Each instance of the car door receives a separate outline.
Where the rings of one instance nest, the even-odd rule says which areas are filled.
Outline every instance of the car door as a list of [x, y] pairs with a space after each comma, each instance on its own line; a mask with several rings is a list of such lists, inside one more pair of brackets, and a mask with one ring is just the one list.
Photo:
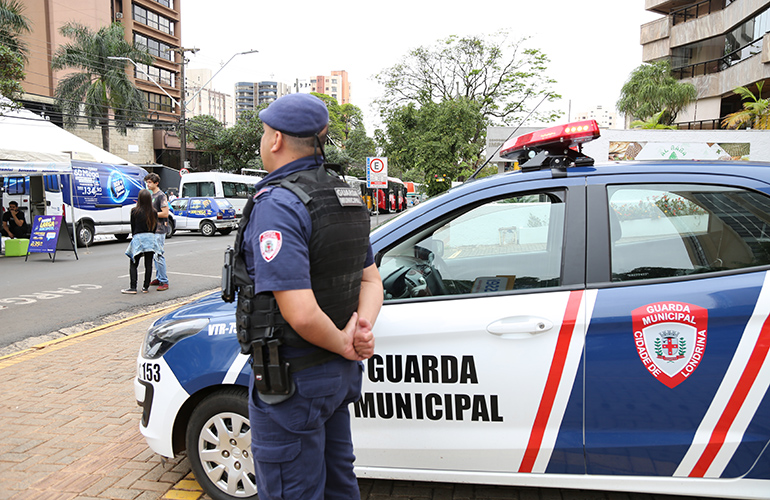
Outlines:
[[186, 198], [180, 198], [171, 202], [171, 207], [174, 217], [175, 226], [177, 230], [181, 229], [186, 230], [190, 229], [189, 227], [187, 210], [190, 199]]
[[586, 336], [585, 409], [587, 473], [697, 477], [738, 477], [748, 473], [769, 441], [770, 405], [766, 390], [770, 382], [770, 331], [765, 325], [770, 314], [770, 298], [768, 286], [770, 207], [766, 184], [727, 175], [639, 175], [624, 175], [622, 182], [601, 176], [589, 180], [588, 286], [598, 288], [594, 313]]
[[[567, 455], [580, 457], [582, 467], [582, 420], [562, 421], [571, 393], [582, 390], [576, 376], [581, 359], [585, 326], [595, 295], [584, 291], [584, 180], [580, 178], [515, 183], [473, 192], [437, 207], [375, 242], [386, 298], [375, 327], [377, 342], [374, 356], [366, 362], [362, 398], [352, 408], [357, 468], [395, 467], [456, 471], [543, 472], [551, 461], [565, 461]], [[559, 432], [572, 435], [558, 452], [554, 449]]]

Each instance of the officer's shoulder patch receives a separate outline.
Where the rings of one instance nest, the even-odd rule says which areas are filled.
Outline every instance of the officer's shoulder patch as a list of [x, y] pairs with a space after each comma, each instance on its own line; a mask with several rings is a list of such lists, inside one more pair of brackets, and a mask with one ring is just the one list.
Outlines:
[[341, 206], [363, 206], [363, 201], [358, 191], [351, 187], [335, 187], [334, 189]]
[[265, 193], [271, 191], [274, 186], [267, 186], [265, 187], [264, 187], [257, 192], [254, 197], [255, 200], [260, 196]]

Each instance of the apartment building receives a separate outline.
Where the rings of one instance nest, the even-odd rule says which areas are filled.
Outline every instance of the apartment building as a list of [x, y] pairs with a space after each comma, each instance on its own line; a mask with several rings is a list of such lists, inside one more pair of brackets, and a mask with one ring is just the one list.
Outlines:
[[259, 82], [237, 82], [235, 85], [235, 108], [236, 120], [246, 110], [254, 109], [262, 104], [269, 103], [284, 95], [291, 93], [291, 87], [287, 84], [275, 81], [263, 81]]
[[235, 115], [234, 100], [232, 95], [214, 90], [210, 82], [212, 78], [212, 69], [188, 69], [185, 74], [185, 94], [188, 105], [186, 115], [188, 119], [194, 116], [207, 115], [212, 116], [226, 127], [232, 126], [235, 122]]
[[600, 105], [595, 106], [595, 107], [585, 111], [576, 113], [574, 119], [575, 121], [586, 120], [596, 120], [600, 128], [613, 129], [622, 128], [623, 122], [619, 120], [616, 112], [612, 109], [607, 109]]
[[[32, 32], [24, 37], [30, 48], [29, 63], [25, 66], [26, 78], [22, 83], [25, 93], [22, 101], [26, 108], [44, 112], [55, 122], [61, 125], [61, 116], [57, 116], [54, 98], [56, 87], [62, 77], [73, 70], [53, 71], [50, 66], [51, 60], [60, 45], [71, 41], [59, 33], [59, 29], [68, 22], [78, 22], [95, 31], [114, 22], [123, 24], [126, 40], [146, 46], [155, 59], [152, 64], [135, 66], [126, 60], [127, 70], [138, 88], [143, 92], [150, 112], [148, 119], [163, 128], [163, 124], [179, 123], [180, 109], [174, 102], [181, 98], [180, 65], [183, 55], [179, 53], [181, 37], [181, 0], [68, 0], [64, 2], [49, 0], [21, 0], [25, 15], [31, 20]], [[111, 150], [130, 161], [144, 163], [152, 162], [159, 154], [152, 149], [170, 147], [175, 139], [164, 136], [166, 132], [156, 131], [155, 138], [151, 129], [132, 129], [127, 137], [111, 134]], [[100, 146], [99, 134], [79, 126], [73, 132]], [[176, 149], [179, 142], [176, 138]]]
[[765, 81], [763, 97], [770, 95], [770, 0], [645, 0], [645, 9], [665, 16], [641, 27], [641, 40], [644, 63], [665, 59], [670, 60], [675, 77], [684, 82], [691, 82], [697, 89], [697, 101], [678, 115], [679, 128], [691, 129], [718, 129], [723, 117], [742, 108], [742, 100], [732, 91], [739, 86], [749, 87], [756, 93], [755, 83]]
[[351, 86], [348, 77], [348, 73], [343, 70], [338, 71], [332, 71], [330, 75], [319, 75], [310, 79], [311, 92], [328, 95], [336, 99], [339, 104], [345, 104], [350, 103]]

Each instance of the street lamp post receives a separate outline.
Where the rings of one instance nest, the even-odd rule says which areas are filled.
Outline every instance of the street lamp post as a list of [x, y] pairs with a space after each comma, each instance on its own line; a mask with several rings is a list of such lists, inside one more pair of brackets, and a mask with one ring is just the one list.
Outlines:
[[224, 64], [220, 68], [189, 100], [185, 101], [185, 66], [188, 61], [185, 57], [185, 52], [191, 52], [195, 53], [200, 49], [194, 48], [188, 48], [179, 47], [170, 50], [178, 52], [182, 55], [181, 69], [181, 84], [180, 97], [181, 102], [175, 99], [156, 81], [137, 64], [133, 59], [126, 57], [109, 56], [108, 59], [129, 61], [169, 98], [171, 99], [174, 104], [180, 108], [180, 170], [186, 167], [186, 108], [189, 104], [208, 83], [210, 83], [224, 67], [238, 55], [250, 54], [258, 52], [258, 50], [252, 50], [236, 53]]

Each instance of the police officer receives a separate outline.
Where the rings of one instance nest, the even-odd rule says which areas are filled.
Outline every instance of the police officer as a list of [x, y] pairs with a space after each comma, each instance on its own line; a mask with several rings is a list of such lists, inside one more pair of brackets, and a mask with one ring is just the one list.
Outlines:
[[[369, 217], [362, 202], [356, 200], [338, 179], [330, 176], [323, 167], [322, 151], [328, 129], [328, 110], [321, 100], [309, 94], [289, 94], [278, 99], [258, 114], [265, 127], [261, 142], [261, 156], [268, 175], [258, 183], [253, 207], [239, 240], [248, 273], [253, 283], [252, 296], [273, 296], [285, 325], [278, 330], [296, 332], [303, 343], [285, 341], [278, 349], [282, 360], [291, 366], [288, 396], [276, 397], [257, 390], [264, 381], [257, 365], [251, 381], [249, 406], [253, 451], [260, 499], [359, 499], [359, 489], [353, 470], [354, 458], [348, 405], [360, 397], [363, 367], [361, 361], [373, 355], [374, 338], [371, 330], [383, 300], [382, 284], [369, 243]], [[242, 311], [242, 289], [237, 300]], [[292, 183], [301, 189], [290, 189]]]

